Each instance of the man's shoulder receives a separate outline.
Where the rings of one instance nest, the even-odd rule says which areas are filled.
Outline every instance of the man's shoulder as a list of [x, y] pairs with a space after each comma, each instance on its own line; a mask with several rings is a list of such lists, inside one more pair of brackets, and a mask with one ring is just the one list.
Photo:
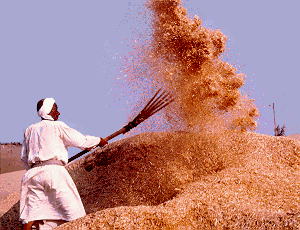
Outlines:
[[30, 129], [35, 128], [41, 126], [50, 126], [48, 125], [59, 126], [68, 127], [64, 122], [60, 121], [52, 121], [45, 120], [38, 122], [29, 126], [27, 129]]
[[58, 126], [68, 128], [68, 126], [62, 121], [52, 121], [52, 123], [56, 126]]
[[41, 122], [37, 122], [37, 123], [32, 124], [26, 129], [31, 129], [37, 127], [38, 125], [39, 127]]

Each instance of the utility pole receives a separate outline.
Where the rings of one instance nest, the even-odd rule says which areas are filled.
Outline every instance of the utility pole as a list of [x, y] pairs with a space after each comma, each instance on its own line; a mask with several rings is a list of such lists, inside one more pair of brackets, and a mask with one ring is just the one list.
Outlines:
[[274, 118], [274, 122], [275, 130], [274, 128], [275, 134], [276, 137], [277, 135], [277, 129], [275, 115], [275, 106], [273, 102], [273, 110]]

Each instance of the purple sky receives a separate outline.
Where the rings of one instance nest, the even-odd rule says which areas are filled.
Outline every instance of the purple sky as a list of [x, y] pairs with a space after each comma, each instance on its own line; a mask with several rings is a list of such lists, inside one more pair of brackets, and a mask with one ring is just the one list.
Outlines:
[[[144, 0], [122, 1], [112, 0], [103, 2], [94, 0], [88, 1], [34, 1], [0, 1], [0, 24], [1, 32], [0, 55], [1, 66], [0, 70], [1, 82], [0, 96], [1, 100], [0, 142], [21, 142], [24, 130], [31, 124], [39, 121], [36, 112], [36, 101], [46, 97], [53, 97], [57, 102], [61, 115], [60, 119], [72, 127], [85, 134], [106, 137], [126, 123], [130, 110], [126, 105], [126, 98], [118, 98], [117, 79], [120, 61], [118, 55], [125, 51], [126, 41], [132, 37], [132, 28], [137, 25], [136, 19], [139, 6]], [[277, 125], [287, 125], [286, 134], [299, 133], [298, 121], [300, 110], [296, 103], [298, 96], [299, 26], [300, 16], [297, 1], [259, 1], [217, 0], [213, 1], [183, 0], [190, 16], [199, 15], [205, 25], [222, 30], [228, 38], [228, 45], [231, 49], [231, 61], [242, 66], [240, 70], [248, 76], [244, 90], [254, 99], [261, 113], [258, 132], [270, 135], [274, 135], [273, 110], [268, 106], [275, 102]]]

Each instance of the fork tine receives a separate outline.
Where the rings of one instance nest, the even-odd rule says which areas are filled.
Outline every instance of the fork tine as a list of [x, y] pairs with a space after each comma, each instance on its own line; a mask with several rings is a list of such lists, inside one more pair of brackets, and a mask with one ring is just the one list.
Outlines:
[[148, 118], [154, 114], [168, 105], [175, 100], [174, 99], [170, 94], [164, 96], [164, 100], [157, 101], [156, 103], [151, 105], [147, 110], [141, 111], [138, 115], [134, 120], [133, 122], [136, 122], [147, 119]]
[[150, 105], [151, 107], [152, 102], [156, 97], [162, 90], [161, 88], [160, 88], [149, 101], [144, 107], [142, 111], [143, 111], [147, 110]]
[[156, 113], [164, 108], [172, 102], [175, 100], [173, 99], [172, 99], [168, 101], [163, 104], [162, 104], [158, 107], [154, 109], [156, 110], [151, 111], [151, 114], [150, 112], [149, 117]]
[[[172, 102], [174, 100], [171, 94], [165, 91], [163, 91], [160, 89], [159, 89], [146, 105], [139, 113], [134, 119], [131, 123], [134, 124], [138, 124], [145, 120], [151, 116], [155, 113], [162, 109]], [[161, 93], [161, 94], [158, 93], [162, 92]]]
[[152, 110], [156, 108], [158, 106], [169, 97], [170, 97], [170, 94], [169, 94], [165, 92], [164, 92], [156, 98], [148, 107], [146, 110], [143, 111], [145, 111]]

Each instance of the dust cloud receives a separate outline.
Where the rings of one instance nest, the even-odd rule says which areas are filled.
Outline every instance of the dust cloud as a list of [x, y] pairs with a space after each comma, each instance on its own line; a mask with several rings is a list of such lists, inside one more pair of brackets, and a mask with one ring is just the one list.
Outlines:
[[[154, 125], [158, 130], [167, 128], [174, 131], [193, 131], [212, 132], [225, 129], [254, 130], [258, 127], [256, 121], [259, 116], [259, 112], [253, 100], [249, 99], [247, 95], [241, 92], [241, 88], [245, 83], [246, 76], [231, 64], [223, 60], [229, 51], [226, 47], [227, 38], [221, 30], [204, 27], [201, 20], [196, 15], [193, 19], [188, 15], [180, 0], [146, 0], [145, 5], [147, 9], [142, 18], [149, 19], [150, 37], [140, 32], [139, 38], [131, 43], [131, 50], [130, 57], [124, 58], [123, 69], [126, 74], [126, 80], [132, 89], [142, 88], [141, 94], [148, 95], [160, 86], [171, 92], [177, 100], [160, 115], [145, 123], [144, 126], [152, 127]], [[146, 99], [140, 102], [141, 106]], [[136, 111], [142, 107], [136, 107]]]

